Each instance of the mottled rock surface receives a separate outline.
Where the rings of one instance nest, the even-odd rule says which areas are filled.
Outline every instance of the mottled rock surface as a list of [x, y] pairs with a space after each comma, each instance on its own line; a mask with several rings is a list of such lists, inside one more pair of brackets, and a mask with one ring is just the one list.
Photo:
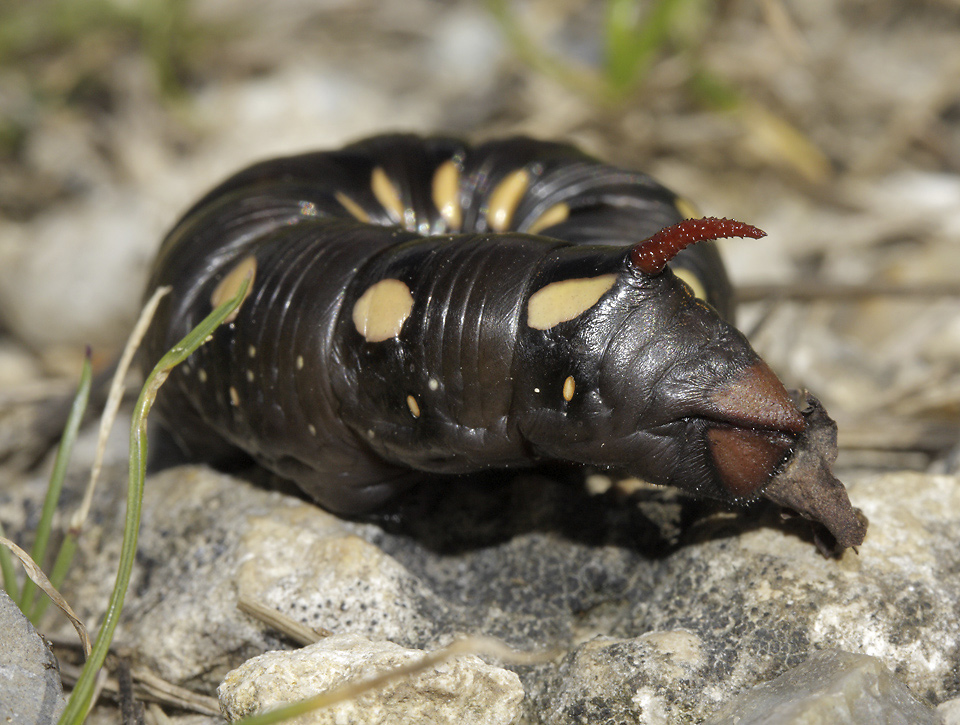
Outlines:
[[59, 675], [59, 665], [49, 646], [38, 633], [7, 594], [0, 587], [0, 723], [29, 723], [39, 725], [56, 722], [66, 703]]
[[[183, 467], [148, 479], [140, 554], [119, 638], [134, 649], [136, 660], [170, 680], [210, 693], [227, 672], [258, 653], [296, 646], [237, 609], [240, 595], [257, 600], [307, 625], [418, 649], [435, 649], [459, 632], [493, 635], [522, 650], [557, 646], [568, 651], [557, 663], [509, 667], [519, 673], [526, 695], [522, 706], [526, 721], [556, 724], [609, 719], [613, 722], [686, 723], [705, 719], [734, 698], [833, 647], [878, 658], [916, 696], [931, 706], [958, 696], [958, 551], [949, 538], [960, 526], [960, 482], [956, 477], [903, 474], [847, 477], [852, 496], [872, 520], [865, 545], [837, 560], [822, 558], [802, 525], [765, 515], [714, 513], [683, 506], [669, 491], [639, 491], [640, 503], [608, 494], [593, 497], [570, 481], [531, 476], [498, 482], [461, 482], [413, 494], [376, 523], [343, 520], [303, 501], [198, 467]], [[96, 519], [118, 529], [123, 507], [103, 500]], [[85, 562], [94, 571], [110, 569], [115, 552]], [[100, 596], [88, 588], [73, 598], [84, 605]], [[685, 533], [675, 526], [681, 515], [689, 522]]]
[[[354, 725], [389, 723], [397, 725], [418, 725], [422, 723], [476, 725], [508, 725], [518, 720], [523, 691], [516, 673], [483, 663], [477, 656], [467, 656], [448, 661], [415, 676], [397, 681], [303, 717], [298, 722], [319, 725], [335, 725], [348, 722]], [[336, 635], [294, 652], [272, 652], [256, 657], [228, 674], [219, 690], [221, 705], [228, 719], [233, 720], [331, 690], [341, 685], [365, 680], [420, 660], [426, 653], [385, 642], [378, 642], [356, 635]]]
[[790, 725], [801, 722], [807, 725], [937, 725], [942, 721], [934, 709], [918, 700], [877, 658], [835, 650], [825, 650], [772, 681], [758, 686], [730, 702], [704, 725]]
[[537, 700], [537, 720], [546, 723], [611, 723], [632, 722], [655, 723], [680, 721], [691, 708], [680, 693], [704, 683], [700, 673], [705, 665], [703, 644], [699, 637], [687, 631], [667, 632], [651, 632], [632, 639], [618, 639], [602, 636], [581, 645], [567, 658], [555, 673], [545, 673], [550, 684]]

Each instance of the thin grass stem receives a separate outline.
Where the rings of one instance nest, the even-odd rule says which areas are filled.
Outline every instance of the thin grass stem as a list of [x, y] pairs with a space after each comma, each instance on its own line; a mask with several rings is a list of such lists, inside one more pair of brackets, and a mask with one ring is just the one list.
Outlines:
[[[0, 547], [0, 571], [2, 571], [3, 585], [6, 592], [15, 602], [19, 600], [19, 586], [16, 575], [15, 567], [11, 553], [5, 547]], [[0, 537], [7, 537], [2, 525], [0, 525]]]
[[[30, 557], [42, 568], [49, 542], [54, 518], [62, 490], [67, 468], [89, 398], [91, 389], [92, 374], [91, 351], [89, 346], [86, 351], [77, 392], [59, 445], [44, 501]], [[37, 625], [37, 620], [31, 615], [37, 586], [28, 578], [24, 583], [19, 602], [20, 609], [29, 616], [33, 624]]]
[[92, 703], [96, 679], [108, 652], [122, 609], [136, 555], [144, 481], [146, 473], [147, 449], [147, 417], [159, 389], [174, 367], [185, 359], [211, 336], [216, 329], [242, 302], [250, 283], [249, 275], [240, 285], [236, 295], [219, 306], [173, 348], [161, 358], [147, 378], [135, 406], [130, 435], [130, 461], [124, 533], [116, 582], [91, 654], [86, 663], [59, 721], [60, 725], [81, 725]]

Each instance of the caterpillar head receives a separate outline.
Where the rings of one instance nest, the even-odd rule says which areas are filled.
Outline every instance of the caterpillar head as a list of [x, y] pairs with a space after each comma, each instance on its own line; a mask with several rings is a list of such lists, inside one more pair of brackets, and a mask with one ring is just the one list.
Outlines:
[[585, 383], [579, 401], [568, 395], [566, 434], [558, 437], [563, 457], [625, 470], [655, 483], [671, 485], [697, 495], [738, 502], [765, 496], [827, 527], [841, 549], [862, 543], [866, 520], [851, 506], [844, 487], [829, 473], [837, 445], [825, 429], [833, 424], [819, 408], [802, 411], [770, 368], [758, 356], [744, 336], [670, 272], [666, 265], [680, 249], [701, 240], [734, 236], [763, 237], [764, 233], [752, 226], [726, 219], [700, 219], [681, 222], [636, 245], [624, 258], [614, 288], [576, 325], [570, 349], [596, 351], [583, 358], [579, 374]]

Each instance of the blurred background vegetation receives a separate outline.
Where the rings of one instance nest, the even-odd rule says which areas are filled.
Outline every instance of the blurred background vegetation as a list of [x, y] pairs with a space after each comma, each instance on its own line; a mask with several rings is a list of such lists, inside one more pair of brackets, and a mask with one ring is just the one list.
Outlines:
[[[744, 218], [771, 233], [764, 244], [729, 241], [723, 248], [734, 279], [754, 302], [740, 321], [787, 380], [816, 389], [832, 411], [874, 421], [878, 411], [955, 426], [960, 409], [960, 320], [955, 294], [960, 211], [960, 1], [951, 0], [186, 0], [7, 0], [0, 8], [0, 323], [7, 329], [0, 353], [0, 384], [14, 385], [76, 366], [83, 343], [90, 342], [108, 360], [134, 318], [147, 266], [164, 231], [193, 199], [223, 176], [260, 157], [335, 146], [367, 134], [392, 130], [448, 133], [476, 139], [513, 133], [570, 141], [603, 158], [650, 172], [712, 214]], [[843, 285], [908, 287], [909, 294], [837, 298], [830, 290]], [[769, 284], [796, 296], [814, 288], [826, 298], [794, 304], [770, 297]], [[950, 426], [937, 439], [941, 451], [957, 432]]]

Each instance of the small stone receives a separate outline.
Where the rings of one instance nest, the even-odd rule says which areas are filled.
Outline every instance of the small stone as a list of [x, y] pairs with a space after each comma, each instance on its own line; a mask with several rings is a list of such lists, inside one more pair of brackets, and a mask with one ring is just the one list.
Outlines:
[[[241, 596], [275, 609], [309, 627], [399, 641], [404, 645], [421, 646], [439, 633], [438, 624], [449, 619], [445, 604], [390, 556], [358, 536], [366, 527], [347, 523], [310, 504], [258, 489], [197, 466], [170, 470], [150, 479], [144, 498], [144, 519], [152, 521], [141, 537], [142, 572], [153, 584], [125, 609], [123, 635], [141, 642], [141, 663], [174, 682], [188, 682], [199, 677], [204, 686], [217, 684], [229, 669], [266, 650], [277, 649], [286, 644], [236, 607]], [[196, 636], [201, 630], [216, 636]]]
[[916, 698], [890, 671], [880, 660], [874, 657], [837, 650], [825, 650], [815, 655], [804, 663], [767, 683], [761, 684], [729, 702], [706, 725], [788, 725], [801, 722], [807, 725], [859, 725], [866, 723], [881, 725], [937, 725], [942, 722], [936, 711]]
[[938, 706], [937, 711], [943, 721], [943, 725], [960, 725], [960, 698], [956, 698], [942, 703]]
[[539, 700], [538, 720], [553, 725], [572, 725], [585, 722], [665, 723], [682, 721], [676, 695], [679, 691], [703, 688], [704, 653], [701, 639], [690, 631], [677, 630], [652, 632], [630, 639], [598, 637], [578, 647], [560, 667], [553, 683]]
[[4, 590], [0, 587], [0, 723], [35, 723], [39, 725], [56, 722], [64, 708], [66, 700], [63, 694], [58, 662], [46, 642], [37, 632]]
[[[359, 725], [376, 723], [409, 724], [506, 725], [518, 721], [524, 693], [516, 673], [490, 665], [471, 655], [448, 661], [417, 675], [405, 677], [298, 719], [298, 724], [324, 724], [349, 723]], [[218, 690], [224, 715], [231, 721], [304, 699], [349, 683], [359, 682], [420, 659], [426, 654], [420, 650], [404, 648], [389, 642], [375, 642], [358, 635], [347, 634], [332, 636], [300, 650], [271, 652], [252, 659], [228, 674]]]

